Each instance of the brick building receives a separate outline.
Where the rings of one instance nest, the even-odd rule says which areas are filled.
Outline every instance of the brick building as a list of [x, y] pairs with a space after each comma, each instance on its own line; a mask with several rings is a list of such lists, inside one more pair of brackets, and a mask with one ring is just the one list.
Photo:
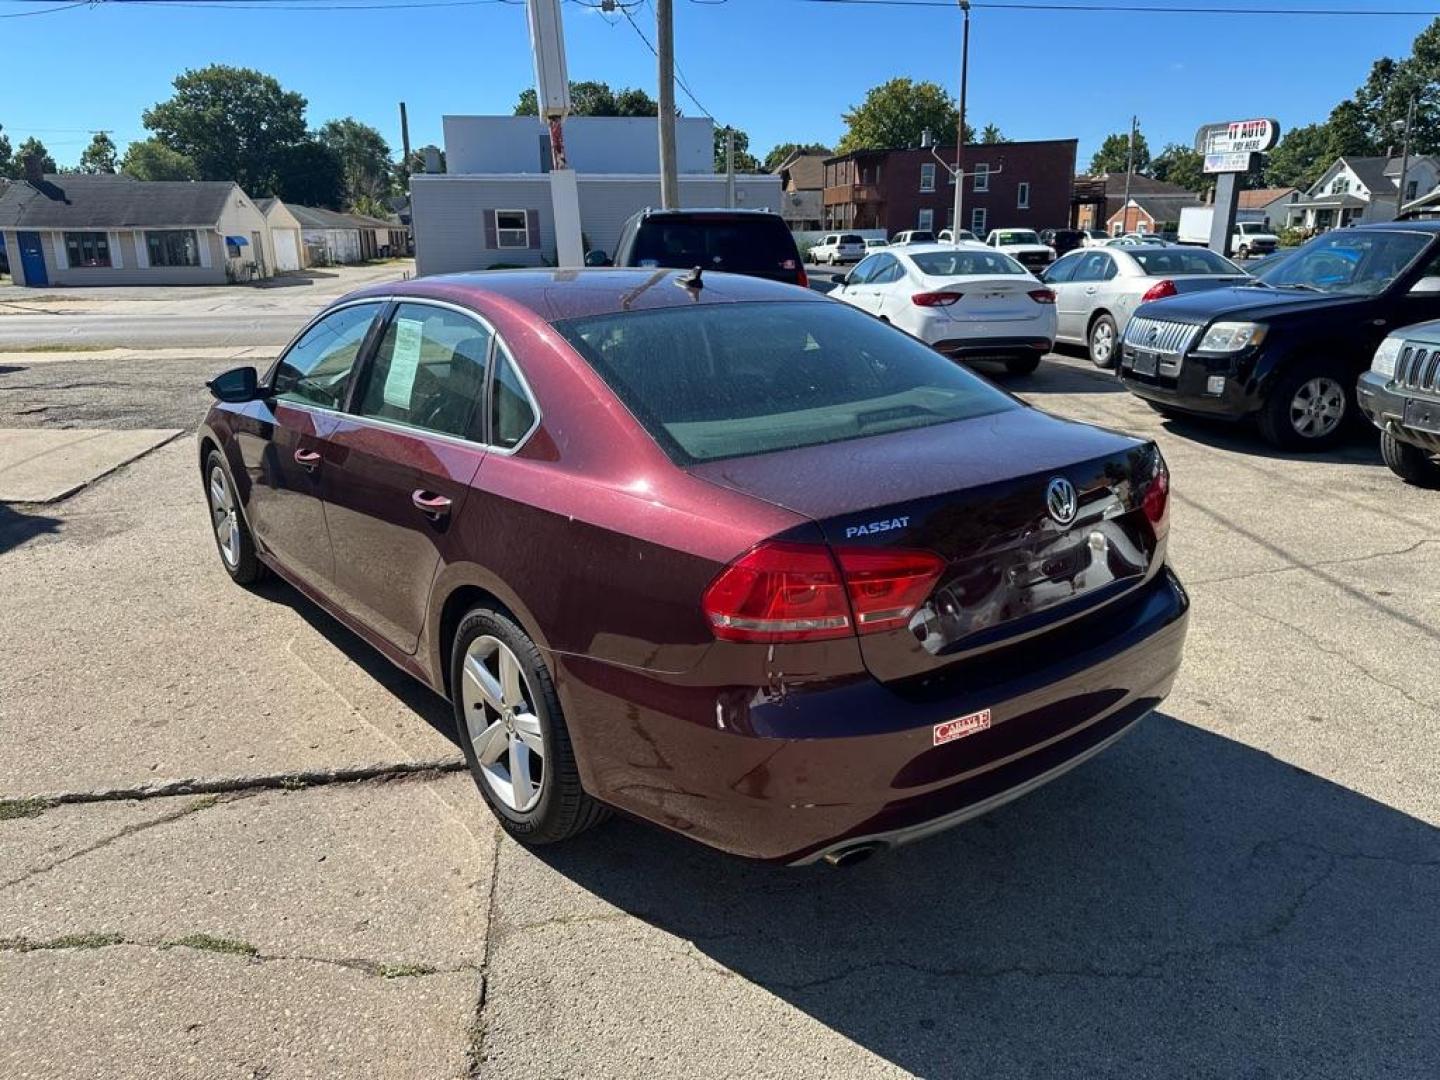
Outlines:
[[[887, 236], [908, 229], [943, 229], [952, 226], [954, 191], [952, 178], [928, 148], [855, 151], [825, 160], [824, 228], [883, 229]], [[966, 145], [963, 164], [967, 175], [962, 226], [982, 236], [991, 229], [1064, 227], [1069, 221], [1077, 139]], [[954, 163], [955, 147], [938, 147], [940, 159]]]

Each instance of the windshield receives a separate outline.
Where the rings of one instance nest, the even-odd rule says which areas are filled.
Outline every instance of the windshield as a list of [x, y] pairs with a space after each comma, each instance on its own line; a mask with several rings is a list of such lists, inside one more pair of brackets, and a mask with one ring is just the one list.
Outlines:
[[578, 350], [677, 465], [843, 441], [888, 432], [915, 429], [1020, 407], [1009, 397], [919, 341], [850, 306], [827, 301], [712, 304], [638, 312], [616, 313], [557, 322], [555, 327]]
[[1261, 282], [1276, 288], [1299, 288], [1341, 295], [1376, 295], [1384, 291], [1429, 245], [1431, 237], [1425, 233], [1365, 229], [1333, 231], [1316, 238], [1287, 256], [1264, 268], [1257, 276]]
[[924, 275], [950, 277], [969, 275], [998, 275], [1025, 274], [1029, 272], [1015, 260], [999, 252], [979, 249], [956, 249], [956, 251], [918, 254], [911, 257]]
[[1243, 271], [1227, 259], [1207, 249], [1182, 247], [1156, 247], [1151, 249], [1139, 248], [1128, 253], [1148, 276], [1210, 275], [1243, 275]]
[[1265, 229], [1264, 225], [1260, 223], [1239, 223], [1239, 231], [1243, 234], [1259, 234], [1264, 233]]
[[1036, 245], [1040, 243], [1037, 233], [1031, 230], [1004, 230], [997, 233], [998, 244], [1007, 245], [1032, 244]]
[[796, 269], [798, 255], [794, 241], [780, 218], [757, 215], [743, 218], [673, 218], [657, 214], [643, 222], [636, 238], [632, 259], [633, 265], [688, 269], [698, 265], [708, 269], [747, 273], [762, 273]]

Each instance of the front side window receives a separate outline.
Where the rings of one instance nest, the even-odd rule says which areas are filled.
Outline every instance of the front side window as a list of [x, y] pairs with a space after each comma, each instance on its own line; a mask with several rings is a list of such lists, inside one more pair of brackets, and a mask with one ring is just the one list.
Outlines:
[[1313, 240], [1260, 272], [1256, 277], [1272, 287], [1353, 295], [1377, 295], [1385, 290], [1417, 259], [1430, 243], [1430, 235], [1416, 232], [1366, 230], [1327, 233]]
[[1050, 266], [1041, 276], [1041, 280], [1048, 284], [1059, 284], [1071, 281], [1081, 261], [1089, 256], [1077, 252], [1065, 255]]
[[1030, 184], [1027, 182], [1020, 182], [1017, 186], [1017, 208], [1022, 209], [1028, 209], [1030, 205]]
[[492, 337], [488, 328], [472, 318], [454, 310], [419, 304], [400, 304], [396, 310], [369, 366], [358, 414], [439, 433], [460, 436], [469, 435], [476, 404], [482, 399]]
[[927, 162], [920, 165], [920, 192], [933, 192], [935, 188], [936, 167], [934, 163]]
[[103, 232], [65, 232], [64, 239], [67, 261], [70, 268], [110, 267], [112, 265], [107, 234]]
[[850, 306], [811, 301], [716, 304], [594, 316], [557, 322], [556, 328], [594, 368], [674, 461], [681, 465], [861, 438], [888, 432], [911, 430], [1019, 408], [1011, 398], [915, 339]]
[[352, 370], [371, 324], [383, 305], [377, 302], [352, 305], [329, 314], [312, 325], [281, 359], [273, 374], [271, 382], [273, 393], [281, 399], [337, 410], [343, 405]]
[[979, 192], [985, 192], [989, 190], [990, 171], [990, 167], [988, 163], [981, 163], [976, 165], [974, 176], [974, 191]]
[[1114, 262], [1109, 254], [1101, 252], [1093, 252], [1084, 256], [1077, 266], [1074, 274], [1071, 280], [1078, 282], [1093, 282], [1107, 280], [1115, 275], [1116, 269]]
[[904, 268], [897, 259], [892, 256], [887, 255], [880, 258], [882, 264], [870, 278], [869, 283], [878, 285], [889, 284], [900, 280], [904, 275]]
[[530, 244], [527, 212], [523, 210], [497, 210], [494, 212], [496, 240], [498, 248], [528, 248]]
[[197, 267], [201, 265], [199, 239], [196, 230], [167, 230], [163, 231], [146, 231], [145, 236], [149, 265], [153, 267]]
[[852, 286], [865, 283], [880, 269], [886, 257], [881, 255], [873, 255], [863, 258], [849, 274], [847, 284]]
[[535, 406], [520, 380], [512, 359], [503, 346], [496, 346], [496, 367], [492, 390], [491, 415], [491, 442], [496, 446], [507, 449], [515, 448], [530, 433], [538, 418]]

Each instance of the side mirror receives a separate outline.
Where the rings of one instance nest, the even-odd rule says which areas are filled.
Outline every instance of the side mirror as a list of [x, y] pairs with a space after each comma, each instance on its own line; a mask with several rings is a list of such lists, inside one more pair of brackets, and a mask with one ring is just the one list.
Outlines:
[[210, 381], [206, 384], [214, 397], [221, 402], [234, 403], [243, 403], [255, 400], [259, 397], [258, 376], [255, 367], [238, 367], [225, 372]]
[[598, 250], [592, 250], [586, 254], [584, 262], [587, 267], [607, 267], [612, 265], [612, 261], [604, 251]]

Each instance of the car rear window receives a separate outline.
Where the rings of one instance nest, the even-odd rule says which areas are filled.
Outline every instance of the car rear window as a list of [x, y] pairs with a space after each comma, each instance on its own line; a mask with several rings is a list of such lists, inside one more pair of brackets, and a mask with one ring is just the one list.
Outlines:
[[1128, 253], [1148, 275], [1167, 275], [1172, 276], [1226, 274], [1243, 275], [1243, 271], [1224, 257], [1206, 249], [1198, 248], [1172, 247], [1147, 249], [1138, 247]]
[[640, 226], [634, 248], [633, 261], [636, 265], [687, 269], [698, 265], [708, 269], [744, 273], [769, 273], [795, 270], [798, 265], [798, 252], [793, 239], [781, 219], [767, 216], [698, 218], [657, 215], [646, 219]]
[[1027, 274], [1027, 270], [1017, 261], [1002, 253], [976, 249], [956, 249], [955, 251], [918, 254], [910, 256], [924, 274], [934, 276]]
[[863, 238], [858, 235], [852, 234], [845, 234], [840, 237], [840, 243], [845, 244], [864, 244]]
[[915, 339], [850, 306], [822, 301], [710, 304], [641, 312], [616, 313], [557, 322], [555, 327], [578, 350], [678, 465], [836, 442], [945, 423], [1020, 407], [1011, 398]]

